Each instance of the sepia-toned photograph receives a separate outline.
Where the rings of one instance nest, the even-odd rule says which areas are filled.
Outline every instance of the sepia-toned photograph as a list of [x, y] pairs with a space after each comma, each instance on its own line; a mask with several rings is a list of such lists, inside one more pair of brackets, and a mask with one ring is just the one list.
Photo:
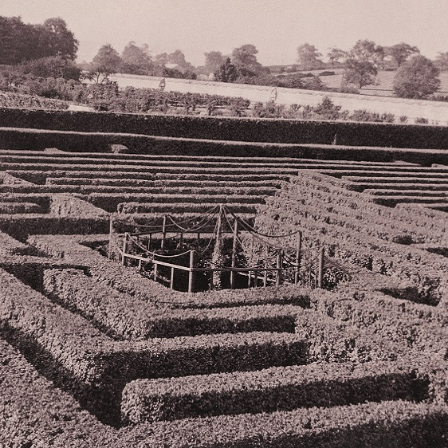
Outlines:
[[0, 0], [0, 448], [448, 448], [448, 1], [410, 0]]

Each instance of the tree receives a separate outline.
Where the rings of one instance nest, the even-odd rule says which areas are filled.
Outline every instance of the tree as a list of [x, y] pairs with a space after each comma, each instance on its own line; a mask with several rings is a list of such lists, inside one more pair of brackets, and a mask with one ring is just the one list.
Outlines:
[[214, 73], [219, 69], [221, 65], [225, 63], [226, 59], [222, 53], [218, 51], [211, 51], [213, 52], [204, 53], [205, 57], [205, 67], [206, 73]]
[[329, 52], [327, 53], [327, 57], [329, 61], [330, 66], [333, 68], [338, 65], [342, 63], [342, 61], [345, 61], [347, 53], [345, 51], [335, 48], [331, 48]]
[[297, 61], [303, 70], [312, 70], [320, 67], [324, 64], [320, 58], [323, 54], [319, 53], [315, 46], [305, 43], [297, 48], [298, 57]]
[[216, 80], [222, 82], [231, 82], [229, 83], [235, 82], [238, 77], [238, 71], [236, 67], [231, 62], [230, 58], [227, 58], [224, 64], [221, 65], [214, 75]]
[[442, 72], [446, 70], [448, 70], [448, 52], [443, 52], [445, 53], [439, 52], [436, 58], [436, 60], [435, 62], [437, 66]]
[[335, 48], [330, 51], [334, 61], [342, 62], [345, 66], [345, 69], [342, 81], [343, 85], [355, 85], [360, 89], [367, 85], [373, 84], [378, 71], [378, 65], [384, 57], [384, 48], [376, 45], [373, 41], [365, 40], [359, 40], [351, 50], [347, 52]]
[[263, 67], [257, 60], [256, 55], [258, 51], [255, 46], [250, 44], [246, 44], [233, 50], [231, 56], [231, 61], [234, 66], [241, 72], [245, 72], [245, 77], [252, 73], [254, 77], [255, 76], [263, 71]]
[[17, 64], [31, 59], [34, 57], [40, 57], [37, 53], [37, 33], [35, 29], [32, 25], [25, 25], [22, 21], [20, 17], [13, 17], [9, 18], [5, 17], [0, 17], [0, 64], [11, 65]]
[[74, 34], [69, 30], [68, 31], [66, 23], [61, 17], [47, 19], [43, 25], [36, 26], [39, 37], [39, 45], [38, 52], [41, 57], [54, 56], [59, 56], [66, 59], [75, 60], [79, 42], [74, 38]]
[[421, 55], [416, 55], [406, 62], [398, 69], [394, 79], [393, 88], [396, 95], [400, 97], [420, 99], [425, 98], [437, 91], [441, 83], [438, 77], [440, 72], [433, 62]]
[[385, 53], [393, 57], [399, 67], [412, 55], [420, 52], [416, 46], [411, 46], [407, 44], [402, 42], [393, 46], [385, 48]]
[[120, 68], [122, 73], [134, 74], [141, 75], [150, 74], [153, 65], [150, 57], [148, 47], [146, 44], [139, 48], [135, 43], [136, 42], [130, 41], [124, 49], [121, 56], [121, 66]]
[[[107, 80], [109, 75], [117, 72], [119, 67], [121, 63], [121, 59], [118, 53], [110, 44], [102, 45], [97, 54], [93, 59], [91, 63], [89, 72], [87, 76], [92, 79], [94, 79], [96, 83], [102, 83]], [[100, 82], [101, 75], [103, 77]]]

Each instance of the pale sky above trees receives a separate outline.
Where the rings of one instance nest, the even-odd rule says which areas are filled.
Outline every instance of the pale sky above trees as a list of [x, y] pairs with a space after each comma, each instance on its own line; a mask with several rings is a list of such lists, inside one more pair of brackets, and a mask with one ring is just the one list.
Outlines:
[[435, 59], [438, 52], [448, 52], [448, 28], [446, 24], [448, 0], [433, 0], [426, 2], [417, 0], [174, 0], [0, 0], [0, 16], [21, 16], [24, 23], [42, 23], [48, 18], [61, 16], [79, 41], [78, 61], [91, 61], [102, 45], [109, 43], [120, 53], [131, 40], [140, 45], [147, 44], [152, 56], [165, 52], [171, 53], [177, 49], [183, 50], [187, 61], [195, 65], [203, 65], [205, 60], [204, 53], [214, 51], [230, 54], [234, 48], [247, 44], [255, 45], [258, 51], [257, 60], [264, 65], [296, 63], [297, 57], [297, 47], [307, 42], [325, 56], [332, 47], [348, 50], [360, 39], [369, 39], [380, 45], [389, 46], [402, 42], [418, 47], [424, 56]]

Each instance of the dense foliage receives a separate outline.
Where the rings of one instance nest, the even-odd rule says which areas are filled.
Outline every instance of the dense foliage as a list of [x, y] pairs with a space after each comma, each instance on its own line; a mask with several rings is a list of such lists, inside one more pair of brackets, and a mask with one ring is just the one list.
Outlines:
[[48, 19], [41, 25], [24, 24], [20, 17], [0, 17], [0, 37], [2, 44], [0, 47], [0, 64], [17, 64], [23, 62], [41, 58], [59, 56], [65, 59], [75, 60], [78, 46], [78, 42], [71, 31], [67, 29], [65, 21], [59, 17]]

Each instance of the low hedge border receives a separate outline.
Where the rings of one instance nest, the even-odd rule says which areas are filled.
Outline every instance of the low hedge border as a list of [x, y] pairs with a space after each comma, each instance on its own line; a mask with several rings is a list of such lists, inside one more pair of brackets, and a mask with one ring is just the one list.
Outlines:
[[355, 366], [348, 364], [318, 364], [266, 369], [261, 371], [225, 374], [153, 380], [138, 380], [128, 383], [124, 389], [121, 408], [122, 424], [136, 424], [146, 421], [175, 420], [187, 418], [282, 411], [305, 407], [329, 407], [363, 403], [367, 401], [374, 402], [397, 400], [421, 401], [428, 397], [428, 381], [417, 378], [408, 364], [404, 367], [397, 363], [379, 363], [371, 362]]
[[110, 336], [127, 339], [166, 338], [180, 336], [194, 336], [202, 334], [232, 333], [258, 331], [275, 332], [295, 332], [296, 307], [268, 305], [247, 307], [240, 307], [236, 309], [188, 310], [179, 311], [160, 308], [152, 308], [146, 303], [117, 292], [109, 286], [99, 284], [85, 275], [83, 271], [71, 269], [65, 270], [46, 270], [43, 279], [43, 289], [47, 296], [70, 309], [78, 311]]

